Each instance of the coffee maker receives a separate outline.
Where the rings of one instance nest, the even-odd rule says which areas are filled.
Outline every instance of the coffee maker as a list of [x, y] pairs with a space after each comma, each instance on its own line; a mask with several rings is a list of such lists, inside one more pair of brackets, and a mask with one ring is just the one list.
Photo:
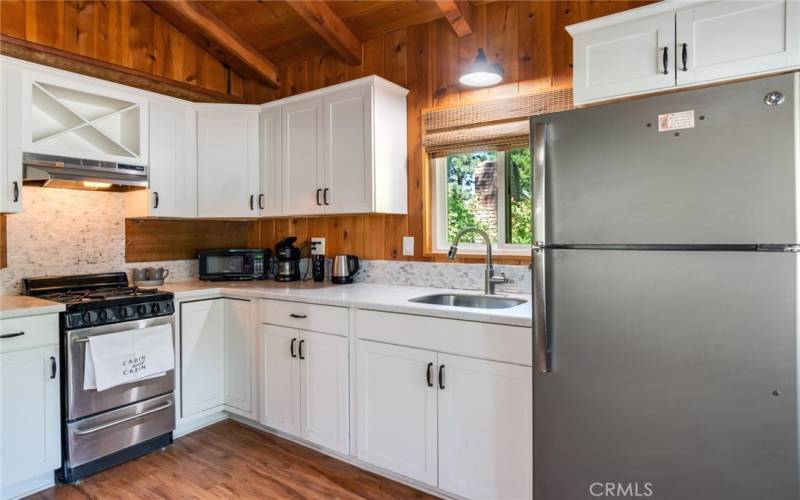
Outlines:
[[298, 238], [291, 236], [278, 242], [275, 247], [275, 257], [276, 261], [275, 270], [275, 280], [281, 282], [300, 281], [300, 276], [299, 262], [300, 260], [300, 251], [294, 244]]

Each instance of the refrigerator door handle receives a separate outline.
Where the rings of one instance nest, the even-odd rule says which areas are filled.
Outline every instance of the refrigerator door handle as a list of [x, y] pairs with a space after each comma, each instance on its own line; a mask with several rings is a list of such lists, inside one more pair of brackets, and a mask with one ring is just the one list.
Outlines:
[[545, 182], [546, 178], [546, 166], [547, 124], [543, 122], [532, 122], [532, 147], [533, 169], [532, 187], [533, 199], [533, 237], [534, 243], [532, 247], [533, 301], [533, 324], [535, 344], [535, 368], [541, 373], [547, 373], [551, 371], [551, 357], [550, 348], [551, 344], [547, 327], [546, 293], [545, 272], [546, 222], [545, 214], [546, 200]]

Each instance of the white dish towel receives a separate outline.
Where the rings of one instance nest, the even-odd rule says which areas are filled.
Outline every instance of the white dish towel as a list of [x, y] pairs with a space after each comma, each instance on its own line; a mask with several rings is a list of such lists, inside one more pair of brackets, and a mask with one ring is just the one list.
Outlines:
[[85, 352], [83, 389], [87, 390], [94, 389], [101, 391], [124, 384], [165, 375], [167, 371], [174, 369], [175, 364], [171, 325], [165, 324], [151, 327], [89, 337]]

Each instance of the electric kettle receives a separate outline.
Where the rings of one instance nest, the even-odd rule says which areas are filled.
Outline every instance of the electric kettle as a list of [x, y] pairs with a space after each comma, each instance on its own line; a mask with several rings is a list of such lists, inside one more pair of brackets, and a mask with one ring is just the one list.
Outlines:
[[332, 282], [336, 284], [348, 284], [353, 282], [353, 276], [359, 269], [359, 260], [357, 256], [351, 255], [336, 255], [333, 259], [333, 264], [331, 276]]

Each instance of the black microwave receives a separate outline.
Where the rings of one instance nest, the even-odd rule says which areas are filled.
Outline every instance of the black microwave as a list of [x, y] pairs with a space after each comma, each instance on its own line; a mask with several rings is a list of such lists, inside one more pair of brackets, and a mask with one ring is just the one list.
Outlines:
[[214, 281], [235, 280], [257, 280], [266, 278], [268, 253], [265, 249], [223, 249], [219, 250], [199, 250], [199, 279], [204, 280]]

